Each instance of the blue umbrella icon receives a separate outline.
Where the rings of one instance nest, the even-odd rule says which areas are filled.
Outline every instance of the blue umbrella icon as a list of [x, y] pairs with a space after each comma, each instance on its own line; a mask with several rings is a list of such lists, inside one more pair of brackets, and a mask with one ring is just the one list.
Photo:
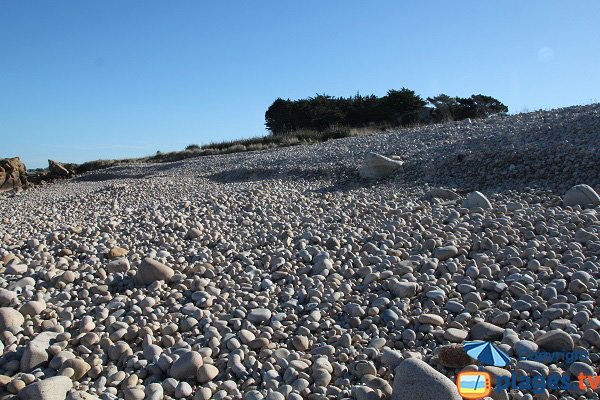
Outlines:
[[471, 357], [478, 360], [482, 363], [488, 365], [502, 367], [509, 365], [510, 361], [510, 357], [503, 351], [490, 342], [478, 341], [466, 341], [463, 346], [466, 353]]

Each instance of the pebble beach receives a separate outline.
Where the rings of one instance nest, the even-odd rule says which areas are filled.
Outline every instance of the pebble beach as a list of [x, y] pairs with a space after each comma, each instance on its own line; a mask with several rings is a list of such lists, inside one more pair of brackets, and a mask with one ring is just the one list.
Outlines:
[[[600, 389], [578, 387], [577, 375], [595, 376], [599, 373], [600, 347], [600, 103], [560, 109], [418, 127], [303, 146], [203, 157], [162, 164], [137, 164], [98, 170], [14, 194], [0, 194], [0, 399], [43, 400], [170, 400], [266, 400], [337, 399], [380, 400], [460, 399], [454, 380], [459, 372], [482, 368], [461, 349], [466, 340], [492, 341], [512, 358], [508, 368], [484, 367], [493, 376], [562, 374], [574, 383], [568, 389], [533, 391], [512, 388], [492, 392], [491, 399], [600, 399]], [[369, 152], [403, 159], [402, 169], [383, 179], [362, 179], [357, 170]], [[522, 360], [521, 352], [581, 352], [582, 360]]]

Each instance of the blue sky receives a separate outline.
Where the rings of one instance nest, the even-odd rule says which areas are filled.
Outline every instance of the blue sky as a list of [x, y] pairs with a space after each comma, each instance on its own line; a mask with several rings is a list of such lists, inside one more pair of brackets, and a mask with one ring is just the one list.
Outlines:
[[384, 95], [388, 89], [406, 87], [425, 97], [444, 93], [458, 97], [481, 93], [501, 99], [512, 112], [600, 102], [600, 1], [450, 1], [409, 2], [393, 1], [192, 1], [116, 0], [94, 1], [52, 1], [2, 0], [0, 10], [0, 157], [20, 155], [29, 168], [46, 166], [48, 158], [66, 162], [81, 162], [94, 159], [145, 156], [160, 151], [181, 150], [184, 146], [265, 134], [263, 113], [276, 97], [301, 98], [320, 93], [346, 97], [356, 93]]

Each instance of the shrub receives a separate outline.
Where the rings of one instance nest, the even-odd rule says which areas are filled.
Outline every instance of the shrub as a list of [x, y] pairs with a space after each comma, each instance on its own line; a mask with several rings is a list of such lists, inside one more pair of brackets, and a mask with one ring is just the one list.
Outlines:
[[185, 149], [185, 150], [190, 151], [198, 151], [202, 148], [199, 145], [195, 144], [189, 144]]

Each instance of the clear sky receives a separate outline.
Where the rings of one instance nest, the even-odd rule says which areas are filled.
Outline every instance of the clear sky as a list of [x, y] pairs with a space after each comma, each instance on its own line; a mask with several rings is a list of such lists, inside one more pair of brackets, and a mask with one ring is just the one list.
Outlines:
[[429, 1], [425, 2], [384, 1], [204, 1], [106, 0], [100, 1], [0, 0], [0, 157], [20, 155], [29, 168], [47, 166], [47, 158], [70, 162], [151, 155], [159, 151], [182, 150], [185, 146], [266, 134], [263, 114], [275, 98], [303, 98], [319, 93], [346, 97], [356, 93], [384, 95], [388, 89], [406, 87], [425, 97], [445, 93], [456, 97], [480, 93], [499, 98], [514, 112], [600, 102], [600, 0]]

